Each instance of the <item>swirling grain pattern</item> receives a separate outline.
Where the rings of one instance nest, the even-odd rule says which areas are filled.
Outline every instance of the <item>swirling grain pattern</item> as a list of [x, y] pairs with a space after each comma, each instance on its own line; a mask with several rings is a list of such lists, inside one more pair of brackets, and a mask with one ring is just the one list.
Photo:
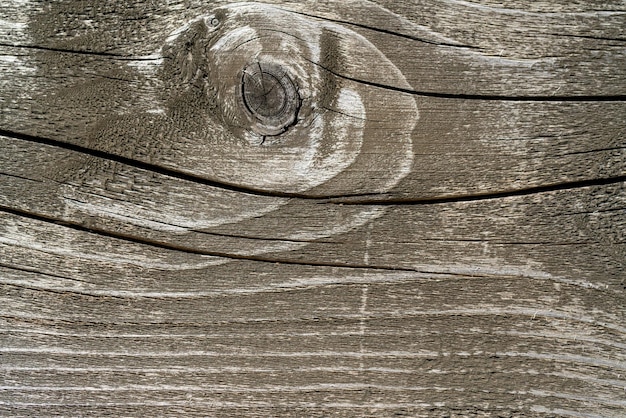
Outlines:
[[[342, 179], [342, 173], [351, 167], [363, 165], [384, 167], [386, 171], [369, 182], [367, 192], [381, 192], [390, 189], [410, 170], [413, 155], [410, 136], [418, 117], [414, 99], [405, 94], [379, 91], [376, 97], [366, 86], [336, 80], [327, 70], [342, 69], [349, 77], [351, 68], [366, 66], [385, 75], [396, 84], [408, 86], [403, 76], [385, 56], [362, 36], [339, 25], [320, 22], [272, 7], [252, 4], [238, 4], [194, 19], [168, 37], [168, 46], [164, 52], [170, 66], [165, 68], [164, 77], [175, 84], [175, 95], [182, 95], [194, 86], [194, 80], [201, 77], [203, 85], [197, 86], [215, 105], [194, 116], [205, 121], [205, 136], [196, 139], [192, 154], [200, 171], [207, 165], [223, 181], [263, 189], [300, 192], [309, 190], [328, 182], [352, 182], [352, 189], [360, 190], [354, 179]], [[242, 72], [258, 64], [274, 66], [295, 84], [301, 103], [292, 127], [275, 135], [259, 133], [262, 127], [247, 120], [241, 107]], [[397, 111], [397, 123], [383, 135], [368, 135], [369, 130], [377, 128], [377, 116], [389, 111], [392, 104]], [[385, 150], [379, 144], [391, 144]]]
[[0, 415], [15, 416], [623, 416], [626, 367], [625, 279], [626, 275], [626, 128], [623, 1], [595, 3], [390, 0], [228, 2], [203, 0], [43, 2], [10, 0], [0, 3]]

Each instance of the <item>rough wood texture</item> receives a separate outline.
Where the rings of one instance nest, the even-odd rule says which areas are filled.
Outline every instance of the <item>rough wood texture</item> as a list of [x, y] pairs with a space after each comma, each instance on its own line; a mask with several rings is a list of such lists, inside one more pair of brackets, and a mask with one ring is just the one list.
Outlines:
[[626, 8], [624, 2], [411, 0], [237, 3], [202, 1], [63, 1], [2, 0], [0, 12], [0, 416], [95, 415], [146, 416], [625, 416], [626, 410]]

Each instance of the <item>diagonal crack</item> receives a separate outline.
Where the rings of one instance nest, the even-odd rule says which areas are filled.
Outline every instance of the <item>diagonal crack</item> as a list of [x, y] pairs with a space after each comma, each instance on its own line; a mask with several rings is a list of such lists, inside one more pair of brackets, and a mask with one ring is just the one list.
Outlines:
[[335, 19], [330, 18], [281, 8], [281, 10], [303, 16], [335, 23], [350, 25], [356, 27], [390, 35], [437, 46], [443, 46], [460, 48], [465, 49], [481, 49], [478, 47], [448, 42], [434, 41], [402, 33], [367, 25], [351, 21]]

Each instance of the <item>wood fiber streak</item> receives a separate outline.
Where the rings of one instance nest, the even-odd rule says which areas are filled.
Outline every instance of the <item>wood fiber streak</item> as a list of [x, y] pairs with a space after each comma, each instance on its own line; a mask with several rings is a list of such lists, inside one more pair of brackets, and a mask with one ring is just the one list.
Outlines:
[[[307, 1], [271, 0], [260, 3], [197, 0], [69, 1], [3, 0], [0, 4], [0, 416], [416, 416], [624, 417], [626, 408], [626, 8], [623, 1], [483, 1], [445, 0]], [[280, 115], [282, 95], [265, 84], [285, 71], [290, 113], [275, 126], [244, 107]], [[258, 69], [271, 77], [245, 78]]]

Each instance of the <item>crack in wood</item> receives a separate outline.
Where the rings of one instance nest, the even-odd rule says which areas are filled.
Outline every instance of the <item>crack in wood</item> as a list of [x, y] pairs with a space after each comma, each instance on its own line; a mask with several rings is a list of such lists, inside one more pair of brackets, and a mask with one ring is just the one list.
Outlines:
[[585, 35], [570, 34], [558, 33], [549, 33], [549, 35], [561, 37], [567, 37], [584, 39], [597, 40], [607, 41], [626, 42], [626, 38], [603, 37], [599, 36]]
[[61, 295], [74, 295], [91, 298], [98, 299], [112, 298], [115, 299], [126, 300], [130, 298], [126, 296], [120, 296], [112, 294], [100, 295], [88, 292], [89, 291], [82, 291], [71, 289], [57, 289], [48, 287], [40, 286], [36, 286], [0, 281], [0, 286], [10, 287], [37, 292], [51, 293]]
[[251, 236], [240, 234], [229, 234], [223, 233], [211, 232], [195, 229], [191, 229], [188, 231], [210, 236], [222, 237], [258, 241], [278, 242], [299, 243], [333, 243], [333, 241], [324, 240], [324, 239], [315, 240], [299, 239], [279, 238], [269, 237]]
[[607, 186], [626, 182], [626, 175], [621, 176], [566, 182], [552, 184], [513, 190], [491, 193], [433, 198], [414, 199], [412, 198], [385, 198], [370, 200], [366, 200], [355, 198], [349, 198], [329, 199], [325, 203], [353, 205], [381, 205], [385, 206], [408, 205], [427, 205], [468, 202], [498, 199], [562, 191], [591, 187]]
[[556, 183], [547, 185], [481, 194], [416, 199], [412, 198], [392, 197], [391, 193], [367, 193], [332, 195], [309, 195], [301, 193], [294, 193], [262, 190], [216, 181], [146, 162], [53, 139], [46, 138], [0, 129], [0, 135], [15, 139], [61, 148], [113, 161], [133, 167], [179, 179], [231, 191], [260, 196], [315, 201], [321, 204], [380, 205], [384, 206], [399, 205], [427, 205], [497, 199], [597, 186], [604, 186], [626, 182], [626, 175], [602, 178]]
[[253, 195], [272, 197], [297, 198], [307, 199], [306, 195], [295, 193], [289, 193], [271, 192], [258, 189], [244, 187], [208, 179], [161, 166], [114, 154], [109, 152], [97, 150], [82, 146], [65, 142], [58, 140], [0, 129], [0, 135], [15, 139], [56, 147], [65, 149], [100, 158], [106, 159], [137, 168], [192, 182], [199, 183], [218, 188]]
[[3, 176], [11, 177], [29, 181], [34, 182], [38, 182], [40, 183], [44, 181], [39, 179], [34, 179], [18, 175], [14, 174], [7, 173], [3, 172], [0, 172], [0, 175]]
[[176, 251], [184, 253], [219, 257], [231, 260], [249, 261], [276, 264], [318, 267], [328, 267], [357, 270], [372, 270], [402, 272], [412, 272], [444, 277], [450, 276], [471, 277], [489, 277], [485, 274], [477, 274], [431, 271], [413, 268], [385, 266], [383, 265], [340, 263], [315, 262], [299, 261], [276, 257], [250, 256], [224, 252], [200, 250], [201, 249], [168, 243], [117, 232], [109, 231], [104, 229], [84, 226], [78, 223], [59, 219], [49, 216], [30, 212], [0, 205], [0, 211], [14, 215], [42, 222], [54, 224], [75, 230], [124, 241], [172, 251]]
[[65, 276], [49, 273], [44, 272], [38, 269], [30, 268], [8, 264], [0, 262], [0, 268], [4, 268], [12, 270], [20, 271], [21, 272], [34, 274], [53, 278], [73, 281], [82, 283], [86, 283], [86, 281], [72, 278]]
[[570, 152], [559, 154], [562, 156], [581, 155], [600, 152], [615, 151], [626, 151], [626, 146], [618, 146], [616, 147], [610, 147], [598, 149], [587, 150], [583, 151]]
[[287, 12], [334, 23], [345, 24], [363, 29], [398, 37], [423, 43], [438, 46], [442, 46], [473, 50], [479, 50], [482, 48], [473, 46], [460, 44], [450, 43], [438, 41], [434, 41], [385, 29], [357, 23], [352, 21], [343, 20], [330, 18], [287, 9], [279, 8], [279, 9]]
[[464, 100], [498, 101], [509, 102], [621, 102], [626, 101], [626, 95], [570, 95], [566, 96], [550, 95], [527, 95], [523, 96], [486, 94], [488, 95], [475, 94], [447, 93], [421, 91], [378, 83], [373, 81], [359, 79], [338, 73], [324, 66], [320, 63], [305, 58], [304, 59], [326, 71], [340, 78], [350, 81], [374, 87], [408, 94], [417, 96], [447, 99]]

